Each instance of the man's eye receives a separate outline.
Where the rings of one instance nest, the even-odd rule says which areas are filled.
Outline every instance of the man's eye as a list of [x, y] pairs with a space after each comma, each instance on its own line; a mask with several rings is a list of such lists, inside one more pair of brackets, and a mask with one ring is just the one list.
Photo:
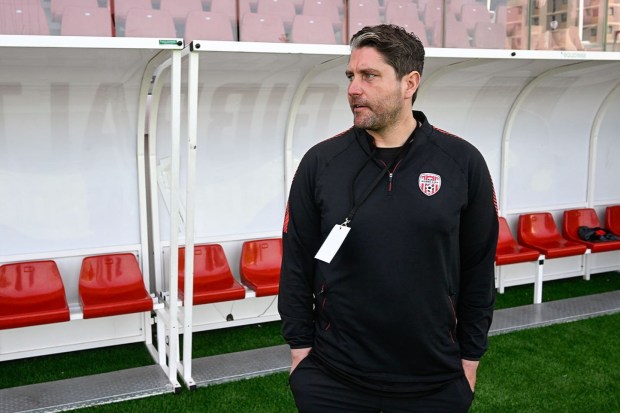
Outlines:
[[366, 79], [372, 79], [377, 75], [369, 73], [365, 75]]

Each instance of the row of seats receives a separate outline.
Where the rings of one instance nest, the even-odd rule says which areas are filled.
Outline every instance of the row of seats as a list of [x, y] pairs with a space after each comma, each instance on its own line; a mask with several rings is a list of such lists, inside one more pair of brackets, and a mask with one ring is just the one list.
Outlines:
[[498, 18], [497, 13], [489, 11], [485, 3], [474, 0], [450, 0], [444, 8], [444, 2], [439, 0], [426, 0], [417, 2], [409, 0], [390, 0], [385, 9], [385, 22], [402, 26], [417, 34], [425, 46], [441, 47], [478, 48], [504, 48], [506, 36], [505, 22]]
[[[0, 265], [0, 330], [43, 324], [69, 321], [71, 316], [62, 279], [55, 260], [43, 260]], [[131, 252], [87, 257], [83, 259], [79, 277], [79, 298], [84, 319], [148, 311], [154, 309], [154, 299], [146, 289], [136, 257]], [[194, 271], [194, 288], [193, 301], [195, 305], [240, 299], [246, 298], [246, 288], [234, 279], [221, 244], [208, 244], [195, 246]], [[255, 292], [256, 297], [278, 294], [282, 246], [281, 238], [269, 239], [248, 241], [243, 244], [240, 266], [241, 281]], [[184, 299], [185, 249], [179, 248], [179, 298]]]
[[[0, 0], [0, 34], [63, 35], [149, 37], [183, 37], [188, 41], [195, 39], [335, 44], [347, 43], [348, 36], [364, 26], [385, 22], [400, 25], [418, 34], [425, 45], [439, 47], [443, 45], [444, 0], [353, 0], [348, 2], [346, 9], [344, 0], [240, 0], [238, 4], [232, 0], [111, 0], [101, 3], [96, 0], [48, 0], [13, 0]], [[446, 47], [503, 47], [506, 33], [504, 23], [492, 21], [492, 15], [484, 4], [470, 0], [453, 0], [448, 2]]]
[[[590, 208], [563, 211], [563, 218], [562, 233], [561, 235], [551, 213], [545, 212], [524, 214], [519, 216], [517, 235], [518, 243], [514, 238], [505, 218], [500, 216], [500, 230], [496, 256], [496, 264], [501, 265], [538, 260], [539, 254], [543, 254], [546, 258], [557, 258], [584, 254], [588, 248], [592, 253], [616, 250], [620, 249], [620, 241], [593, 242], [582, 240], [578, 234], [579, 227], [584, 226], [592, 228], [603, 227], [594, 209]], [[620, 237], [620, 205], [607, 207], [604, 227]]]
[[528, 262], [534, 262], [541, 266], [545, 259], [551, 259], [595, 253], [620, 250], [620, 241], [613, 240], [601, 242], [586, 241], [579, 237], [579, 227], [583, 226], [591, 228], [605, 228], [620, 237], [620, 205], [606, 207], [604, 226], [599, 219], [595, 210], [591, 208], [574, 209], [563, 212], [562, 234], [559, 230], [551, 213], [547, 212], [530, 213], [520, 215], [518, 221], [517, 235], [515, 239], [505, 218], [500, 216], [499, 235], [495, 260], [497, 266]]
[[[193, 304], [197, 305], [246, 298], [246, 290], [243, 285], [236, 281], [232, 273], [222, 246], [218, 244], [195, 245], [194, 252], [194, 271]], [[282, 257], [282, 238], [272, 238], [247, 241], [243, 243], [242, 247], [239, 271], [241, 282], [255, 292], [256, 297], [277, 295], [279, 290], [280, 269]], [[179, 296], [182, 300], [185, 295], [184, 289], [185, 273], [185, 248], [181, 247], [179, 251]]]
[[[246, 297], [246, 286], [254, 291], [256, 297], [277, 295], [279, 287], [280, 268], [282, 257], [282, 240], [278, 238], [247, 241], [243, 242], [239, 270], [241, 284], [234, 278], [222, 246], [218, 244], [196, 245], [194, 251], [194, 280], [193, 301], [195, 305], [242, 299]], [[578, 232], [580, 226], [595, 228], [602, 226], [594, 208], [564, 210], [561, 235], [551, 213], [545, 212], [523, 214], [519, 216], [516, 240], [505, 218], [499, 218], [500, 229], [495, 260], [497, 266], [528, 262], [534, 262], [541, 266], [544, 260], [593, 253], [620, 250], [620, 241], [593, 242], [580, 239]], [[0, 330], [42, 324], [69, 321], [71, 316], [62, 279], [56, 263], [52, 260], [3, 264], [0, 268]], [[101, 317], [153, 310], [154, 300], [145, 288], [142, 274], [135, 256], [129, 253], [92, 256], [83, 259], [79, 277], [79, 297], [84, 319]], [[606, 208], [605, 227], [620, 237], [620, 204]], [[182, 246], [179, 250], [179, 298], [184, 300], [185, 262], [185, 250]]]
[[[5, 329], [67, 321], [72, 319], [66, 297], [64, 285], [56, 263], [52, 260], [11, 263], [0, 266], [0, 329]], [[135, 256], [130, 253], [93, 256], [84, 258], [81, 266], [78, 289], [83, 319], [111, 316], [153, 310], [154, 300], [145, 288], [141, 271]]]

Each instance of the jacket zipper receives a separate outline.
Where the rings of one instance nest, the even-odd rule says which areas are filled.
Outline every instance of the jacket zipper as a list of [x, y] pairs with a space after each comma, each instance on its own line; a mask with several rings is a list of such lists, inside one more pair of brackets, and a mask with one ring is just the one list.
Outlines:
[[[392, 170], [393, 171], [388, 171], [388, 192], [392, 192], [393, 177], [396, 170], [398, 166], [402, 160], [399, 160], [396, 164]], [[381, 161], [383, 164], [383, 165], [387, 167], [387, 165], [385, 162]]]

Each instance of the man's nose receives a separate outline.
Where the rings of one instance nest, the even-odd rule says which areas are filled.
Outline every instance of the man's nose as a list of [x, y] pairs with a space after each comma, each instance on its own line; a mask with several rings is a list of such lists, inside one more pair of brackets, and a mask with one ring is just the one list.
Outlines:
[[348, 94], [351, 95], [356, 96], [361, 94], [362, 93], [362, 89], [360, 86], [359, 82], [358, 82], [354, 79], [352, 79], [349, 84], [348, 87]]

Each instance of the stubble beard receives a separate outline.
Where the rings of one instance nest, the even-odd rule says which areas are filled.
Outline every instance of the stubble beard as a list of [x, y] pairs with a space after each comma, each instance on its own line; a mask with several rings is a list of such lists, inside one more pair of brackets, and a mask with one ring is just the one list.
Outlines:
[[354, 126], [371, 131], [381, 131], [393, 124], [398, 120], [399, 109], [393, 107], [378, 113], [368, 106], [366, 110], [370, 112], [365, 114], [357, 115], [354, 112]]
[[394, 126], [400, 117], [402, 109], [402, 104], [400, 97], [399, 89], [394, 89], [392, 92], [386, 95], [381, 99], [373, 104], [365, 99], [357, 99], [349, 102], [351, 105], [351, 110], [357, 104], [364, 106], [365, 110], [361, 113], [356, 113], [353, 110], [354, 120], [354, 126], [370, 131], [381, 133], [381, 132]]

